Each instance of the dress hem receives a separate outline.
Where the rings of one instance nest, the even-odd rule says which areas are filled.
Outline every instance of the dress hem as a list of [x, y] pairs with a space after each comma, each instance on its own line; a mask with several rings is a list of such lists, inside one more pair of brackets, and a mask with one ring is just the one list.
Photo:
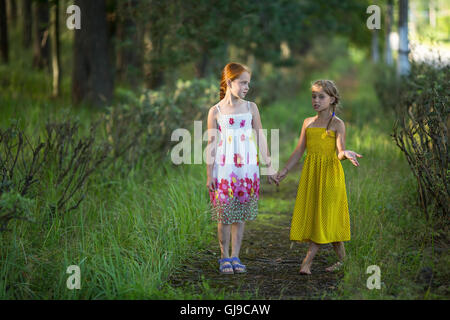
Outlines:
[[343, 242], [352, 240], [350, 238], [342, 240], [330, 240], [320, 241], [316, 241], [313, 239], [308, 238], [300, 239], [299, 240], [290, 238], [290, 241], [303, 242], [307, 242], [311, 241], [318, 244], [327, 244], [335, 242]]

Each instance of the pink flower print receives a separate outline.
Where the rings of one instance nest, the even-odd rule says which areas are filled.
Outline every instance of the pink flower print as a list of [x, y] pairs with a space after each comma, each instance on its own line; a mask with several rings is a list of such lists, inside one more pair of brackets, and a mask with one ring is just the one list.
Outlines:
[[245, 119], [241, 121], [240, 124], [240, 128], [244, 127], [245, 125]]
[[236, 190], [234, 189], [240, 185], [240, 181], [238, 177], [235, 173], [232, 172], [232, 174], [230, 174], [230, 185], [233, 191]]
[[247, 188], [247, 192], [250, 194], [252, 192], [250, 192], [253, 186], [253, 183], [251, 179], [247, 178], [245, 178], [245, 187]]
[[225, 161], [226, 159], [225, 154], [222, 154], [220, 157], [220, 165], [223, 166], [225, 165]]
[[246, 202], [248, 199], [248, 194], [243, 186], [238, 186], [240, 187], [237, 187], [234, 194], [239, 200], [242, 203]]
[[222, 203], [228, 204], [228, 200], [229, 194], [228, 190], [222, 191], [224, 190], [220, 190], [218, 194], [218, 200]]
[[242, 133], [241, 137], [241, 141], [245, 141], [245, 137], [246, 138], [244, 133], [243, 135]]
[[256, 177], [256, 174], [254, 174], [255, 180], [254, 178], [253, 184], [253, 188], [255, 193], [258, 198], [259, 198], [259, 178]]
[[229, 198], [233, 198], [234, 196], [234, 192], [230, 187], [228, 190], [228, 194]]
[[234, 162], [235, 166], [239, 168], [243, 166], [242, 161], [243, 163], [243, 159], [241, 155], [239, 154], [234, 154]]
[[256, 156], [257, 166], [259, 166], [259, 158], [257, 154]]
[[233, 171], [230, 175], [231, 185], [238, 183], [238, 177]]
[[219, 147], [222, 146], [223, 142], [223, 140], [220, 140], [219, 145]]
[[234, 118], [230, 118], [229, 121], [230, 125], [233, 125], [234, 123]]
[[218, 128], [221, 133], [221, 126], [219, 124]]
[[224, 179], [221, 179], [221, 181], [218, 187], [218, 188], [224, 192], [227, 192], [229, 187], [228, 180]]

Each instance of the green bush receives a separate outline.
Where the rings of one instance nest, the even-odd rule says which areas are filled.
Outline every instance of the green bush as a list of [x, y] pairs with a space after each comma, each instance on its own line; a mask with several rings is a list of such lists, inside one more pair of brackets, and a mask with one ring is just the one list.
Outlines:
[[179, 80], [174, 88], [164, 87], [157, 91], [149, 90], [144, 90], [138, 95], [126, 90], [119, 90], [118, 95], [121, 102], [110, 108], [104, 115], [106, 133], [115, 153], [119, 153], [126, 149], [128, 153], [127, 158], [131, 163], [151, 152], [156, 152], [161, 155], [165, 155], [172, 146], [171, 139], [172, 132], [178, 128], [190, 128], [195, 120], [205, 120], [209, 108], [218, 101], [219, 88], [212, 84], [213, 82], [206, 79], [196, 79], [185, 81]]
[[449, 205], [448, 200], [450, 195], [448, 187], [450, 174], [449, 167], [448, 130], [447, 126], [449, 119], [448, 96], [450, 80], [450, 66], [436, 67], [425, 64], [413, 63], [409, 76], [402, 78], [398, 85], [398, 95], [395, 100], [395, 108], [396, 120], [392, 135], [397, 145], [405, 155], [412, 171], [417, 179], [421, 206], [427, 218], [429, 217], [428, 208], [431, 205], [435, 206], [435, 210], [446, 216], [448, 212]]

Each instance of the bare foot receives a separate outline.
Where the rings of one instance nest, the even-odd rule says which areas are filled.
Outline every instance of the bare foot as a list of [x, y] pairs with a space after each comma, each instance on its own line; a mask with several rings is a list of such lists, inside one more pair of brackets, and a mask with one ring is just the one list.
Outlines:
[[328, 272], [332, 272], [336, 270], [341, 269], [339, 268], [343, 265], [342, 264], [341, 262], [336, 262], [336, 263], [329, 267], [325, 269]]
[[300, 274], [305, 275], [311, 275], [310, 266], [312, 264], [307, 265], [307, 264], [302, 263], [301, 268], [299, 272]]

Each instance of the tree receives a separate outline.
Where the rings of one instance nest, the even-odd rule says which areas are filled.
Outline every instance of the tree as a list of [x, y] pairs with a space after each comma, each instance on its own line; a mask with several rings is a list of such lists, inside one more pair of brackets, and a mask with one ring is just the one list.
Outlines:
[[59, 96], [61, 75], [60, 60], [60, 54], [59, 31], [59, 5], [58, 0], [54, 0], [51, 2], [50, 17], [50, 31], [51, 47], [51, 51], [53, 83], [52, 96], [55, 97]]
[[385, 17], [385, 28], [386, 32], [385, 37], [385, 52], [384, 56], [385, 62], [388, 66], [393, 64], [393, 59], [391, 46], [390, 42], [392, 26], [393, 22], [393, 0], [388, 0], [387, 7], [387, 11]]
[[409, 49], [408, 40], [408, 0], [399, 0], [399, 17], [398, 28], [399, 32], [398, 67], [398, 74], [400, 76], [409, 74], [410, 68], [410, 64], [408, 58]]
[[0, 50], [1, 58], [3, 63], [8, 63], [9, 58], [8, 37], [7, 19], [6, 8], [6, 4], [5, 0], [0, 0]]
[[125, 1], [119, 1], [116, 11], [117, 12], [116, 39], [116, 62], [117, 74], [120, 81], [126, 81], [130, 83], [132, 87], [136, 87], [138, 84], [138, 79], [140, 76], [140, 69], [142, 57], [141, 56], [140, 44], [142, 40], [140, 35], [138, 23], [136, 16], [138, 8], [139, 0]]
[[48, 41], [49, 33], [49, 8], [47, 0], [37, 0], [33, 1], [32, 8], [32, 21], [33, 29], [32, 27], [33, 37], [33, 67], [40, 69], [50, 66], [49, 62], [50, 58], [49, 59], [50, 54]]
[[24, 48], [29, 48], [31, 44], [32, 38], [32, 0], [22, 0], [22, 13], [23, 17], [22, 21], [23, 25], [23, 44]]
[[372, 37], [372, 46], [371, 44], [372, 50], [371, 48], [372, 54], [372, 62], [374, 63], [378, 63], [379, 61], [379, 44], [378, 46], [379, 41], [378, 30], [376, 29], [372, 30], [371, 29]]
[[12, 26], [15, 26], [17, 21], [17, 0], [8, 0], [7, 3], [7, 14], [8, 20]]
[[106, 16], [106, 5], [104, 0], [76, 0], [74, 4], [80, 7], [82, 16], [81, 23], [81, 29], [75, 29], [74, 46], [74, 62], [72, 80], [72, 97], [74, 104], [78, 104], [84, 101], [90, 104], [97, 105], [105, 105], [111, 101], [113, 94], [114, 84], [112, 68], [108, 50], [109, 44]]

